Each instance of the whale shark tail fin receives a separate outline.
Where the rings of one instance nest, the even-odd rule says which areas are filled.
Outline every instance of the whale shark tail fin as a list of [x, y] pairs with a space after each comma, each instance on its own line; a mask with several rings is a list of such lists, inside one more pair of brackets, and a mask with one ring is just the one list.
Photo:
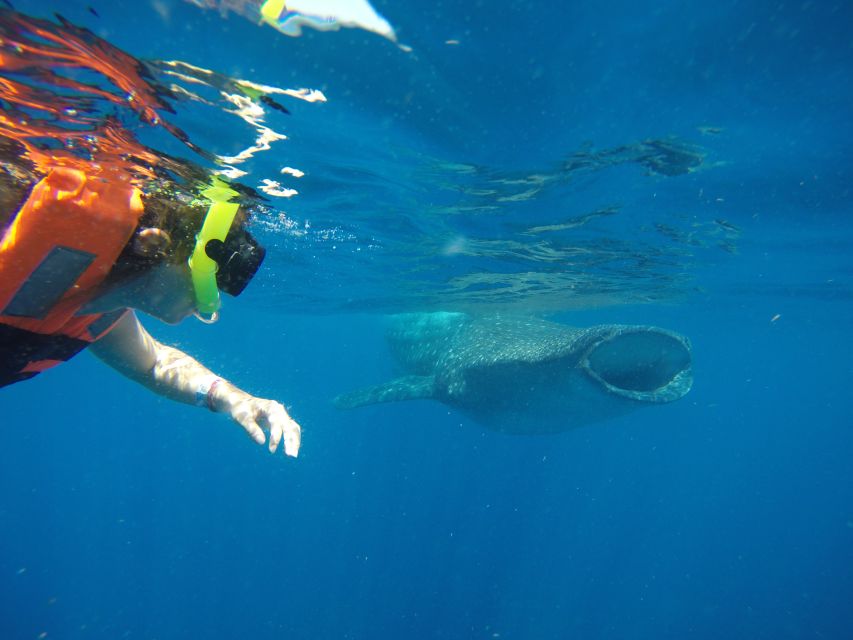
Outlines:
[[435, 380], [433, 376], [403, 376], [382, 384], [376, 385], [338, 396], [334, 401], [335, 406], [340, 409], [349, 409], [367, 405], [405, 400], [422, 399], [430, 399], [435, 397]]

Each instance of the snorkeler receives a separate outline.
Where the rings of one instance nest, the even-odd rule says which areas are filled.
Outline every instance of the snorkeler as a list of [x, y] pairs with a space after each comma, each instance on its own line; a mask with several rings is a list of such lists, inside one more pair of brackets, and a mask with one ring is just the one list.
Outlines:
[[274, 453], [281, 442], [286, 455], [297, 456], [302, 432], [281, 403], [247, 394], [184, 353], [154, 340], [139, 322], [136, 309], [169, 323], [176, 323], [193, 313], [208, 321], [214, 320], [220, 305], [220, 291], [236, 296], [242, 292], [261, 264], [265, 252], [248, 231], [247, 187], [240, 203], [230, 201], [238, 194], [202, 168], [142, 145], [127, 125], [137, 119], [140, 125], [163, 129], [208, 160], [212, 158], [160, 114], [174, 111], [165, 99], [175, 94], [152, 80], [153, 70], [96, 35], [57, 16], [58, 24], [0, 7], [0, 387], [31, 378], [90, 347], [96, 356], [129, 378], [166, 397], [230, 415], [259, 444], [266, 442], [264, 431], [269, 431], [269, 450]]
[[0, 240], [0, 387], [24, 380], [69, 359], [88, 346], [103, 362], [162, 396], [229, 414], [259, 445], [265, 442], [264, 430], [270, 431], [269, 450], [274, 453], [282, 439], [286, 455], [297, 456], [302, 432], [281, 403], [249, 395], [184, 353], [156, 341], [142, 326], [133, 310], [143, 311], [168, 323], [176, 323], [194, 313], [211, 322], [218, 312], [220, 291], [239, 296], [264, 259], [264, 250], [245, 228], [245, 216], [236, 203], [227, 202], [236, 193], [220, 185], [204, 191], [209, 206], [180, 206], [159, 194], [148, 194], [107, 170], [92, 176], [77, 168], [56, 165], [26, 193], [7, 171], [0, 172], [0, 222], [7, 221], [9, 202], [21, 202]]

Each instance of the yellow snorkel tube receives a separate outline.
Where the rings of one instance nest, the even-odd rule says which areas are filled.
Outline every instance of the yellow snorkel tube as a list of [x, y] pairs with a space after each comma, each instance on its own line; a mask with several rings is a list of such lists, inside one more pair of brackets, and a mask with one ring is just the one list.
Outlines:
[[196, 242], [192, 253], [188, 261], [196, 300], [196, 317], [206, 323], [214, 323], [218, 318], [218, 311], [221, 305], [219, 290], [217, 286], [216, 275], [219, 265], [205, 253], [208, 242], [215, 239], [224, 242], [239, 208], [239, 204], [228, 201], [239, 194], [219, 180], [215, 178], [212, 186], [200, 194], [212, 202], [211, 203], [200, 230], [196, 237]]

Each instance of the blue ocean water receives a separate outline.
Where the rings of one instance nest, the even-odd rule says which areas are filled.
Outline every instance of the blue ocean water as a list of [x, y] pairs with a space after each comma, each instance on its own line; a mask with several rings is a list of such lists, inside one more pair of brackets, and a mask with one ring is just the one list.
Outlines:
[[[270, 113], [269, 124], [290, 136], [243, 166], [251, 185], [289, 165], [306, 171], [293, 198], [272, 201], [289, 221], [260, 229], [271, 250], [266, 269], [239, 300], [227, 301], [219, 324], [145, 322], [156, 338], [185, 350], [252, 393], [282, 400], [305, 429], [299, 459], [268, 456], [221, 416], [162, 400], [111, 372], [87, 353], [29, 382], [0, 390], [0, 638], [561, 638], [849, 638], [853, 632], [853, 437], [848, 379], [853, 373], [853, 268], [851, 75], [853, 10], [844, 2], [582, 2], [374, 3], [412, 53], [374, 34], [353, 30], [289, 38], [237, 16], [166, 0], [140, 3], [14, 2], [16, 9], [42, 18], [58, 12], [140, 59], [179, 60], [270, 85], [322, 89], [327, 103], [286, 102], [290, 115]], [[693, 341], [695, 385], [686, 399], [550, 437], [493, 433], [438, 402], [416, 401], [341, 412], [330, 403], [336, 395], [395, 374], [382, 334], [382, 313], [443, 308], [537, 313], [578, 325], [608, 322], [655, 324], [681, 332]], [[203, 146], [234, 154], [252, 140], [251, 128], [222, 112], [185, 105], [173, 117]], [[702, 154], [698, 170], [668, 174], [638, 160], [638, 144], [666, 139]], [[190, 158], [179, 142], [150, 135], [151, 144]], [[616, 211], [554, 232], [541, 230], [608, 209]]]

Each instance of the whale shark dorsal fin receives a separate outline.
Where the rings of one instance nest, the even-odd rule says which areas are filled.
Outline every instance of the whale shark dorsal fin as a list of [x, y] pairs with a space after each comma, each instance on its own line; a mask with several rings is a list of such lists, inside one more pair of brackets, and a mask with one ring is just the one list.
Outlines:
[[406, 400], [435, 398], [435, 376], [417, 376], [413, 375], [400, 377], [385, 383], [358, 390], [336, 397], [334, 402], [336, 407], [344, 409], [353, 408], [373, 404]]

